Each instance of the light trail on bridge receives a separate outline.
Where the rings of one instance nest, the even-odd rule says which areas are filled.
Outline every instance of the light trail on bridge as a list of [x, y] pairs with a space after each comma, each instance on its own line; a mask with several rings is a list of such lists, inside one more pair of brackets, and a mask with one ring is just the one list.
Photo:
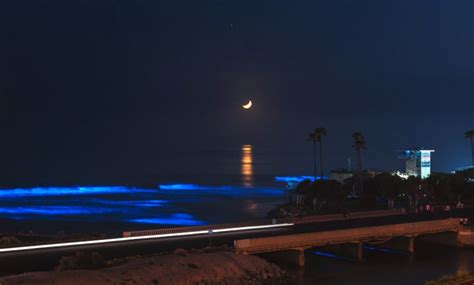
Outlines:
[[106, 239], [83, 241], [60, 243], [48, 244], [29, 246], [6, 248], [1, 248], [0, 253], [27, 251], [42, 249], [46, 249], [70, 247], [88, 245], [95, 245], [112, 243], [116, 243], [140, 240], [160, 239], [178, 237], [205, 235], [209, 235], [211, 229], [212, 234], [234, 232], [252, 230], [256, 230], [278, 228], [295, 226], [293, 223], [282, 223], [280, 224], [274, 224], [254, 226], [247, 226], [227, 228], [217, 229], [212, 229], [211, 226], [209, 230], [204, 230], [176, 233], [162, 234], [145, 236], [129, 237]]

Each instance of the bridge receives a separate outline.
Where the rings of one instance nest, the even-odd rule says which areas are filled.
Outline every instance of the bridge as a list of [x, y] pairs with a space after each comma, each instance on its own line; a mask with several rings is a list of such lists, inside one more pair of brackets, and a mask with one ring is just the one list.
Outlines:
[[362, 260], [362, 243], [372, 241], [386, 239], [396, 236], [404, 236], [409, 237], [408, 250], [414, 252], [413, 237], [421, 235], [428, 236], [433, 233], [444, 232], [454, 232], [464, 244], [474, 245], [474, 233], [459, 226], [459, 217], [473, 216], [465, 212], [442, 212], [426, 215], [414, 215], [407, 213], [401, 209], [364, 212], [354, 212], [349, 216], [341, 214], [274, 220], [264, 220], [251, 222], [179, 228], [173, 228], [128, 232], [124, 232], [122, 237], [92, 240], [55, 242], [39, 244], [14, 245], [0, 248], [0, 267], [3, 272], [16, 273], [20, 270], [30, 271], [45, 270], [57, 264], [60, 257], [79, 251], [97, 251], [106, 258], [122, 257], [157, 252], [172, 251], [177, 248], [202, 248], [208, 246], [212, 240], [212, 245], [234, 245], [237, 252], [249, 254], [268, 253], [279, 253], [304, 266], [304, 250], [313, 247], [336, 244], [358, 245], [358, 255]]
[[387, 241], [395, 237], [408, 237], [408, 242], [407, 251], [414, 254], [414, 238], [418, 236], [432, 234], [447, 232], [461, 233], [463, 237], [469, 234], [465, 231], [463, 231], [458, 218], [447, 218], [447, 219], [413, 222], [387, 225], [352, 228], [296, 234], [254, 238], [235, 240], [234, 245], [237, 253], [248, 254], [252, 254], [274, 252], [282, 252], [288, 257], [285, 259], [292, 259], [300, 266], [304, 266], [304, 251], [309, 248], [332, 245], [349, 244], [353, 244], [357, 245], [357, 259], [363, 260], [363, 244], [369, 242]]

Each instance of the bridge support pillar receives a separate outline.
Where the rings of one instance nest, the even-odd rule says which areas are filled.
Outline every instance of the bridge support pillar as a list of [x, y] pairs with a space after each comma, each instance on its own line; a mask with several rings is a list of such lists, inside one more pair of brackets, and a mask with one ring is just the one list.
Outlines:
[[458, 231], [457, 234], [457, 246], [460, 247], [470, 247], [474, 246], [474, 230], [471, 228], [461, 226]]
[[300, 267], [304, 267], [305, 265], [305, 253], [304, 249], [290, 249], [292, 250], [287, 250], [275, 252], [261, 254], [262, 257], [267, 258], [272, 261], [274, 261], [278, 263], [284, 263], [288, 265]]
[[298, 252], [298, 256], [297, 265], [300, 267], [304, 267], [305, 265], [305, 251], [302, 249], [301, 248]]
[[364, 243], [361, 242], [357, 243], [357, 260], [360, 262], [364, 261], [363, 260], [363, 244]]
[[415, 237], [413, 236], [409, 236], [408, 239], [408, 252], [412, 255], [416, 254], [415, 253], [415, 244], [414, 246]]

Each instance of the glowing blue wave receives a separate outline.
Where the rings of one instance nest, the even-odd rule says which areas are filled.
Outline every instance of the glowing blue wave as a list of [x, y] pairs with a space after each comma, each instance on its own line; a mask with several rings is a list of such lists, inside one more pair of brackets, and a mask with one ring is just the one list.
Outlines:
[[174, 214], [168, 217], [152, 218], [132, 219], [128, 220], [129, 222], [138, 223], [149, 224], [172, 225], [185, 225], [190, 226], [205, 225], [206, 223], [202, 221], [196, 220], [193, 216], [188, 214], [181, 213], [179, 214]]
[[284, 194], [284, 189], [271, 188], [267, 187], [263, 188], [251, 188], [235, 186], [210, 186], [191, 184], [163, 184], [159, 185], [159, 190], [182, 191], [197, 191], [202, 194], [203, 192], [220, 194], [225, 195], [233, 195], [237, 196], [252, 195], [274, 195], [279, 196]]
[[127, 206], [138, 207], [157, 207], [161, 206], [166, 203], [168, 203], [168, 201], [164, 200], [132, 200], [118, 201], [99, 199], [93, 199], [92, 202], [109, 205]]
[[[292, 182], [300, 182], [304, 180], [307, 180], [314, 181], [314, 176], [276, 176], [275, 179], [276, 182], [287, 182], [285, 183]], [[321, 176], [317, 176], [316, 179], [317, 180], [328, 180], [328, 178], [327, 176], [323, 176], [321, 179]]]
[[282, 197], [285, 193], [284, 189], [266, 188], [248, 188], [236, 186], [210, 186], [191, 184], [167, 184], [155, 189], [147, 189], [116, 186], [101, 186], [45, 187], [6, 189], [0, 189], [0, 215], [3, 219], [32, 220], [50, 220], [63, 219], [80, 220], [126, 222], [161, 225], [180, 225], [187, 226], [204, 225], [208, 223], [187, 214], [179, 213], [187, 211], [194, 213], [194, 206], [188, 209], [179, 209], [178, 204], [187, 205], [199, 203], [214, 203], [224, 196], [229, 196], [233, 198], [264, 197]]
[[236, 188], [238, 187], [224, 186], [204, 186], [192, 184], [170, 184], [166, 185], [162, 184], [164, 185], [159, 185], [160, 190], [213, 190], [220, 191], [218, 190], [225, 191], [232, 190], [232, 188]]
[[0, 214], [12, 214], [19, 215], [17, 214], [30, 215], [81, 215], [100, 214], [112, 212], [112, 211], [108, 209], [91, 207], [67, 206], [34, 206], [30, 207], [0, 207]]
[[0, 198], [14, 198], [21, 197], [44, 196], [54, 196], [77, 195], [86, 195], [109, 194], [120, 194], [135, 193], [154, 192], [154, 190], [139, 189], [115, 186], [111, 187], [99, 186], [101, 187], [45, 187], [29, 188], [7, 189], [0, 190]]

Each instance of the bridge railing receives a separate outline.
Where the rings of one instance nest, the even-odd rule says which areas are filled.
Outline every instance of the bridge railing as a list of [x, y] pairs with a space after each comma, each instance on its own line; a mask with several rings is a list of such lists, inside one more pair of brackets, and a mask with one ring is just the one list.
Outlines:
[[235, 223], [219, 224], [200, 226], [180, 227], [156, 229], [139, 231], [129, 231], [123, 232], [123, 237], [148, 236], [153, 235], [157, 235], [179, 233], [192, 232], [196, 231], [197, 232], [228, 228], [236, 228], [241, 227], [252, 226], [267, 225], [273, 222], [270, 220], [259, 220], [255, 221]]

